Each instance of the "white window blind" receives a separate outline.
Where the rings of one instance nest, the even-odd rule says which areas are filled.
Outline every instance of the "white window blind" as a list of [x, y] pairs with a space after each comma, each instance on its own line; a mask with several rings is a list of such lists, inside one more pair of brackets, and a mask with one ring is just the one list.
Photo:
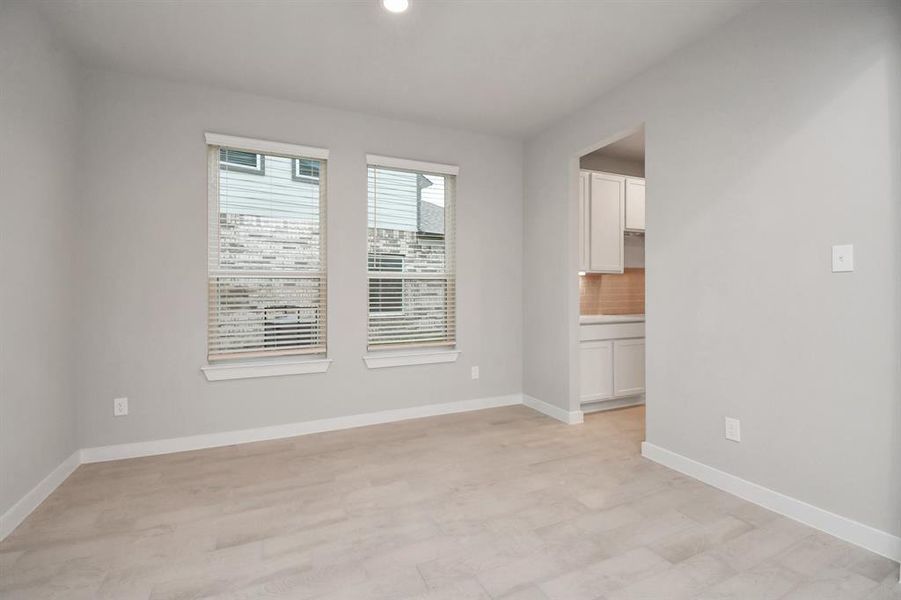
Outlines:
[[423, 346], [454, 346], [456, 340], [454, 218], [455, 174], [443, 172], [432, 172], [396, 167], [398, 159], [389, 159], [380, 164], [375, 157], [370, 156], [368, 170], [368, 274], [369, 296], [368, 349]]
[[326, 265], [326, 162], [320, 149], [313, 149], [319, 156], [281, 153], [292, 148], [286, 144], [278, 145], [279, 154], [266, 150], [276, 144], [208, 134], [209, 164], [209, 258], [208, 359], [213, 360], [247, 357], [326, 353], [327, 270]]

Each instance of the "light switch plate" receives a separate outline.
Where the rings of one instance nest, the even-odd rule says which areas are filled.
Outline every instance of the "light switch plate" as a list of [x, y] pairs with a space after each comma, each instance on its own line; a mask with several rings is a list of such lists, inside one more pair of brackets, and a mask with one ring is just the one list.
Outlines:
[[479, 379], [480, 375], [479, 368], [478, 366], [472, 366], [471, 371], [471, 377], [474, 381], [475, 380]]
[[850, 244], [846, 245], [832, 245], [832, 272], [850, 272], [854, 270], [853, 257], [853, 245]]
[[740, 420], [733, 418], [725, 417], [725, 435], [726, 439], [737, 442], [741, 442]]
[[124, 397], [114, 398], [114, 416], [124, 416], [128, 415], [128, 398]]

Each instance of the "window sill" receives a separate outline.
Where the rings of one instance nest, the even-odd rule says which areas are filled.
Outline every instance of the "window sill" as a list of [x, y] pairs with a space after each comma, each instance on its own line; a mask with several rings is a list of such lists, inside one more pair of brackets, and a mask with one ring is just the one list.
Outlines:
[[369, 369], [415, 365], [456, 362], [461, 352], [457, 350], [429, 350], [431, 351], [407, 352], [393, 352], [375, 353], [367, 354], [362, 357]]
[[295, 359], [288, 361], [249, 362], [217, 365], [208, 365], [201, 368], [208, 381], [215, 381], [236, 379], [269, 377], [289, 375], [323, 373], [327, 371], [332, 360], [325, 358], [317, 359]]

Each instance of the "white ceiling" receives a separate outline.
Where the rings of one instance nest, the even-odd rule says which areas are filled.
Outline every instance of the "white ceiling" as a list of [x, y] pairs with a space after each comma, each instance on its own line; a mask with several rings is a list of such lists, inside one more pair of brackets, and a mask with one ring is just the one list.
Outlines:
[[586, 0], [500, 1], [411, 0], [411, 9], [399, 16], [383, 10], [377, 0], [290, 1], [276, 0], [214, 1], [106, 0], [43, 0], [43, 13], [84, 64], [215, 86], [382, 115], [522, 137], [582, 106], [750, 6], [748, 0], [716, 0], [594, 1]]

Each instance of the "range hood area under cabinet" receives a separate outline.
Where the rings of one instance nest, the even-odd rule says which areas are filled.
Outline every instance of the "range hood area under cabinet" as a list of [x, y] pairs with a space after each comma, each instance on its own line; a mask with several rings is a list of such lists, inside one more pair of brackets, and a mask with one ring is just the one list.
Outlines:
[[602, 172], [580, 170], [579, 235], [580, 259], [579, 270], [588, 273], [623, 273], [625, 260], [624, 253], [624, 237], [627, 232], [643, 233], [645, 229], [645, 179]]

